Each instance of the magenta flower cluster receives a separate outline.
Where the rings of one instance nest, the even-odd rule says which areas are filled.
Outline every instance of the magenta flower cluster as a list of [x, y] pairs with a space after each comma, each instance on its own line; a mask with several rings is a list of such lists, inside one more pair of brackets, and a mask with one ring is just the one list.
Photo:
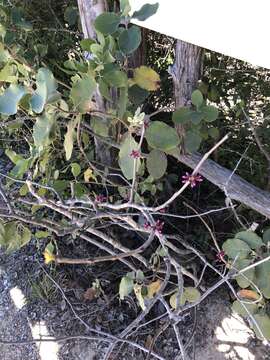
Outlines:
[[189, 174], [187, 171], [185, 176], [184, 174], [182, 177], [182, 183], [190, 183], [190, 184], [192, 188], [196, 186], [199, 183], [203, 181], [203, 179], [200, 174], [195, 175]]
[[149, 223], [145, 223], [144, 226], [144, 228], [148, 230], [151, 229], [152, 229], [159, 234], [162, 234], [163, 226], [164, 226], [164, 222], [162, 222], [159, 220], [158, 219], [154, 225], [150, 225]]
[[95, 202], [99, 203], [106, 202], [107, 201], [107, 197], [103, 196], [105, 195], [100, 194], [95, 197]]
[[135, 159], [137, 159], [141, 157], [140, 151], [136, 150], [132, 150], [132, 153], [131, 151], [130, 156], [134, 158]]

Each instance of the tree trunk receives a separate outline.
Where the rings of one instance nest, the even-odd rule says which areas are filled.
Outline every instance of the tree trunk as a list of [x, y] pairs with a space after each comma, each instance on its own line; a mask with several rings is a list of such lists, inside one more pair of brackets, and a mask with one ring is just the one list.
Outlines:
[[[239, 176], [235, 175], [229, 170], [208, 159], [203, 164], [199, 172], [208, 180], [220, 188], [224, 192], [226, 196], [243, 204], [269, 218], [270, 218], [270, 193], [262, 190], [250, 184]], [[202, 49], [198, 47], [179, 40], [176, 46], [175, 62], [170, 72], [173, 78], [174, 86], [176, 108], [183, 106], [190, 106], [191, 96], [192, 92], [196, 87], [198, 81], [202, 73]], [[194, 153], [190, 155], [183, 154], [178, 159], [186, 165], [194, 169], [202, 157], [200, 153]], [[183, 138], [184, 136], [184, 130], [182, 126], [177, 130]]]
[[[95, 38], [96, 34], [95, 35], [94, 22], [96, 18], [107, 9], [107, 5], [105, 0], [77, 0], [79, 9], [80, 17], [84, 38]], [[95, 147], [96, 157], [99, 162], [106, 166], [112, 165], [112, 158], [110, 148], [99, 139], [95, 138]], [[106, 107], [103, 98], [98, 89], [95, 94], [95, 99], [97, 107], [99, 111], [106, 112]]]
[[176, 108], [186, 106], [190, 106], [191, 95], [197, 85], [202, 73], [202, 50], [200, 47], [178, 40], [176, 45], [175, 56], [175, 62], [170, 71], [173, 78], [174, 85], [175, 99], [175, 104]]

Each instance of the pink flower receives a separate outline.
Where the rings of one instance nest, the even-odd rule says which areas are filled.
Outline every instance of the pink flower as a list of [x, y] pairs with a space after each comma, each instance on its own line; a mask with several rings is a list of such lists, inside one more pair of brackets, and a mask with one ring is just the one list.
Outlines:
[[147, 231], [148, 230], [151, 228], [151, 225], [148, 223], [144, 223], [144, 227]]
[[161, 234], [163, 229], [164, 224], [165, 223], [160, 221], [160, 220], [157, 220], [157, 221], [153, 227], [154, 230], [160, 234]]
[[132, 153], [131, 151], [130, 156], [134, 158], [135, 159], [137, 159], [141, 157], [141, 155], [139, 151], [137, 150], [132, 150]]
[[203, 181], [203, 179], [200, 174], [196, 175], [189, 174], [187, 171], [185, 176], [184, 174], [182, 177], [182, 183], [190, 183], [190, 184], [192, 188], [196, 186], [197, 184], [198, 183]]
[[152, 229], [156, 232], [160, 234], [161, 234], [163, 229], [164, 223], [159, 220], [158, 220], [157, 221], [154, 225], [150, 225], [149, 223], [145, 223], [144, 226], [145, 229], [147, 230]]
[[105, 202], [107, 199], [104, 195], [100, 194], [101, 195], [97, 195], [95, 199], [96, 202], [99, 203]]
[[219, 252], [216, 254], [216, 256], [217, 260], [222, 261], [224, 261], [225, 251], [223, 250]]

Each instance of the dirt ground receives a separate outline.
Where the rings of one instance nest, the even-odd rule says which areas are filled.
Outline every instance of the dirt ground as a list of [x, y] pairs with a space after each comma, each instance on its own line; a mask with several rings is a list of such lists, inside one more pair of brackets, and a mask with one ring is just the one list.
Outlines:
[[[22, 250], [11, 255], [0, 254], [0, 340], [13, 341], [30, 340], [41, 335], [58, 337], [73, 334], [75, 329], [84, 332], [57, 291], [51, 287], [47, 289], [53, 302], [46, 301], [41, 297], [28, 296], [30, 295], [40, 270], [38, 255], [33, 255], [35, 245], [30, 244]], [[270, 358], [269, 348], [256, 339], [251, 331], [240, 317], [231, 313], [229, 293], [224, 288], [205, 300], [195, 312], [186, 317], [180, 327], [180, 331], [184, 339], [194, 334], [188, 348], [188, 360], [266, 360]], [[72, 341], [58, 342], [52, 341], [38, 344], [24, 344], [8, 345], [0, 343], [1, 360], [102, 360], [104, 352], [105, 345], [87, 341]], [[114, 305], [105, 311], [98, 312], [104, 305], [100, 300], [95, 303], [83, 304], [70, 296], [75, 307], [85, 314], [85, 320], [92, 321], [97, 329], [105, 327], [104, 322], [117, 325], [119, 329], [130, 321], [128, 314], [122, 314], [120, 307]], [[167, 360], [180, 360], [173, 333], [168, 332], [166, 336], [161, 337], [156, 344], [155, 351], [161, 354]], [[121, 349], [121, 360], [145, 359], [144, 355], [129, 347]], [[154, 328], [145, 327], [145, 339], [154, 335]], [[77, 296], [82, 289], [76, 288]], [[98, 314], [94, 322], [93, 314]], [[65, 296], [69, 297], [68, 289]]]

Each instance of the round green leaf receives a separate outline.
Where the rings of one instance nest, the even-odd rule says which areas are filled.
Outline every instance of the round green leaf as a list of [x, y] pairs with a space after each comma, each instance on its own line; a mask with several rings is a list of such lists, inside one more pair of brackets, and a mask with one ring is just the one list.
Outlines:
[[176, 130], [164, 123], [159, 121], [155, 121], [150, 124], [150, 125], [146, 131], [146, 132], [145, 136], [147, 140], [149, 145], [153, 148], [163, 150], [163, 151], [170, 150], [176, 147], [180, 142], [180, 140]]
[[150, 152], [150, 153], [147, 157], [146, 164], [147, 162], [147, 168], [149, 172], [149, 173], [154, 179], [158, 179], [162, 177], [165, 173], [167, 168], [167, 156], [162, 151], [155, 149]]
[[138, 106], [142, 104], [146, 99], [149, 95], [149, 93], [147, 90], [143, 89], [137, 85], [135, 84], [128, 89], [129, 97], [130, 101], [136, 106]]
[[270, 242], [270, 228], [268, 229], [265, 231], [264, 230], [263, 237], [263, 241], [266, 245], [267, 244]]
[[[254, 317], [255, 320], [258, 326], [258, 327], [256, 326], [257, 325], [253, 323], [252, 326], [255, 333], [258, 338], [262, 339], [261, 333], [262, 333], [267, 340], [270, 340], [270, 318], [268, 315], [264, 314], [255, 314]], [[259, 328], [262, 331], [261, 332], [257, 329]]]
[[66, 21], [67, 21], [70, 26], [74, 26], [76, 24], [78, 17], [78, 8], [73, 6], [68, 6], [65, 11], [64, 13], [64, 17]]
[[36, 79], [36, 86], [37, 88], [34, 94], [31, 98], [30, 100], [30, 104], [34, 112], [39, 113], [43, 111], [45, 104], [59, 98], [59, 95], [57, 91], [57, 83], [54, 77], [52, 72], [49, 69], [45, 68], [40, 68], [38, 71]]
[[143, 5], [141, 9], [133, 13], [132, 18], [135, 18], [139, 20], [140, 21], [144, 21], [156, 13], [158, 9], [159, 5], [160, 4], [157, 3], [153, 4], [147, 4]]
[[105, 35], [113, 34], [118, 28], [119, 25], [121, 21], [121, 16], [114, 13], [104, 12], [96, 18], [94, 25], [97, 31], [98, 31]]
[[184, 291], [184, 296], [187, 301], [192, 303], [195, 302], [196, 302], [200, 299], [201, 295], [198, 289], [197, 289], [193, 287], [186, 287]]
[[191, 98], [192, 104], [198, 108], [202, 105], [203, 101], [203, 96], [200, 90], [196, 90], [192, 93]]
[[113, 70], [111, 71], [110, 71], [104, 75], [104, 80], [111, 86], [118, 87], [125, 87], [127, 84], [127, 80], [128, 82], [127, 76], [123, 71], [117, 70]]
[[[119, 165], [125, 177], [129, 180], [133, 178], [134, 168], [134, 163], [135, 159], [131, 156], [132, 151], [138, 149], [138, 144], [130, 134], [127, 135], [121, 145], [119, 153]], [[138, 171], [139, 167], [140, 167], [141, 161], [140, 159], [135, 160], [137, 161], [136, 171]]]
[[251, 251], [251, 250], [248, 244], [245, 242], [239, 239], [235, 238], [236, 239], [229, 239], [226, 241], [225, 242], [222, 247], [225, 253], [230, 259], [235, 259], [237, 255], [238, 257], [238, 259], [242, 259], [246, 258]]
[[74, 177], [78, 177], [80, 175], [81, 171], [81, 166], [77, 163], [72, 163], [71, 166], [71, 170]]
[[122, 31], [119, 37], [119, 47], [122, 52], [127, 55], [130, 54], [136, 50], [139, 46], [141, 42], [141, 32], [138, 26], [134, 25], [129, 28], [129, 29]]
[[183, 107], [178, 109], [173, 113], [172, 119], [175, 124], [184, 124], [188, 123], [191, 119], [191, 118], [193, 111], [187, 107]]
[[214, 139], [215, 139], [215, 140], [219, 138], [220, 132], [219, 134], [219, 129], [215, 127], [213, 127], [208, 130], [208, 134]]
[[187, 131], [186, 135], [185, 136], [185, 147], [187, 151], [187, 152], [192, 153], [198, 150], [200, 146], [202, 139], [199, 133], [191, 131]]
[[[170, 304], [173, 309], [176, 309], [176, 304], [177, 300], [178, 292], [176, 292], [170, 297], [169, 302]], [[179, 305], [181, 306], [185, 305], [186, 301], [185, 294], [183, 293], [180, 298]]]
[[89, 74], [82, 74], [82, 76], [81, 77], [77, 75], [72, 78], [73, 84], [72, 83], [72, 88], [70, 94], [70, 96], [76, 109], [77, 110], [82, 113], [87, 113], [85, 112], [89, 111], [91, 99], [96, 89], [96, 83], [94, 78]]
[[[232, 306], [232, 310], [239, 315], [243, 317], [249, 317], [249, 315], [243, 306], [242, 306], [240, 301], [234, 301], [234, 302]], [[258, 305], [253, 303], [247, 304], [249, 303], [245, 303], [245, 305], [250, 313], [253, 314], [257, 312], [258, 310]]]
[[235, 238], [239, 239], [245, 242], [249, 245], [251, 249], [256, 249], [260, 248], [263, 244], [263, 242], [261, 238], [255, 233], [251, 231], [244, 231], [237, 233], [235, 236]]
[[4, 92], [0, 97], [0, 113], [6, 115], [14, 115], [17, 113], [18, 107], [20, 101], [26, 93], [26, 91], [25, 87], [19, 85], [11, 84]]
[[204, 116], [202, 112], [200, 111], [193, 111], [191, 114], [191, 120], [194, 125], [196, 125], [201, 124], [199, 123], [203, 120]]
[[204, 115], [204, 117], [205, 121], [210, 122], [211, 122], [215, 121], [218, 117], [218, 109], [216, 107], [209, 105], [202, 107], [202, 112]]
[[270, 269], [270, 260], [269, 260], [255, 267], [255, 282], [258, 287], [262, 292], [265, 298], [270, 299], [270, 283], [269, 279]]
[[[238, 284], [241, 288], [247, 288], [251, 283], [254, 279], [255, 275], [255, 267], [248, 270], [242, 274], [240, 274], [235, 278]], [[237, 270], [240, 270], [246, 268], [251, 262], [251, 260], [247, 259], [240, 259], [242, 260], [237, 260], [234, 266]]]

